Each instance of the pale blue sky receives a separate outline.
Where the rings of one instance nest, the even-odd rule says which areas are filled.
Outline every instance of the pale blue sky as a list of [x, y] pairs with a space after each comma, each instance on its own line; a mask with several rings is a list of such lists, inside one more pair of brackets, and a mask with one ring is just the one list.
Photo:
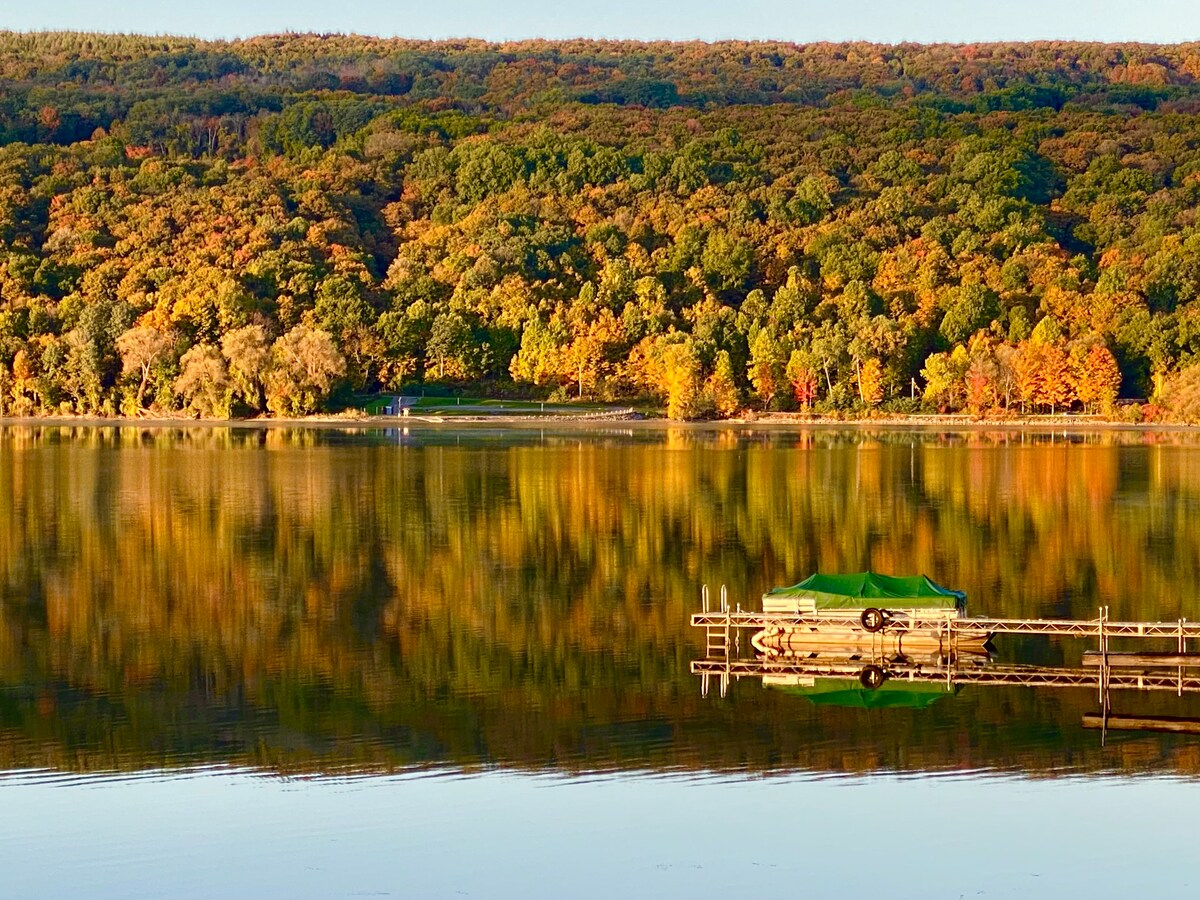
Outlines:
[[1089, 0], [783, 0], [603, 0], [584, 4], [567, 0], [235, 0], [119, 0], [115, 3], [78, 0], [43, 2], [0, 0], [0, 29], [62, 29], [191, 34], [207, 37], [233, 37], [289, 30], [346, 32], [417, 37], [477, 36], [495, 40], [529, 37], [561, 38], [574, 36], [690, 39], [765, 38], [798, 41], [865, 39], [883, 42], [1064, 39], [1172, 42], [1200, 39], [1200, 4], [1192, 0]]

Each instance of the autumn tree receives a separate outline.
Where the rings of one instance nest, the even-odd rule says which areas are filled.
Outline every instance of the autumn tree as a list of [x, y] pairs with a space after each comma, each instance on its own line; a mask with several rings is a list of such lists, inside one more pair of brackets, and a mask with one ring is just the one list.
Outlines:
[[[1110, 392], [1079, 374], [1092, 368], [1082, 351], [1099, 340], [1118, 359], [1131, 391], [1149, 394], [1200, 353], [1200, 238], [1194, 227], [1196, 124], [1185, 112], [1200, 96], [1195, 52], [1165, 45], [1147, 63], [1126, 47], [892, 47], [873, 56], [848, 45], [793, 47], [746, 55], [740, 45], [661, 47], [597, 44], [512, 45], [500, 57], [460, 43], [409, 46], [368, 38], [283, 36], [268, 55], [253, 46], [51, 35], [2, 37], [13, 91], [0, 108], [0, 354], [9, 369], [14, 410], [103, 414], [171, 401], [177, 358], [197, 344], [222, 347], [238, 412], [264, 409], [271, 341], [301, 324], [330, 334], [353, 388], [397, 390], [428, 377], [473, 381], [482, 394], [509, 392], [504, 382], [559, 386], [575, 396], [667, 396], [645, 373], [666, 377], [655, 340], [690, 340], [702, 373], [712, 377], [723, 352], [756, 403], [845, 407], [868, 400], [866, 362], [879, 361], [884, 397], [915, 382], [931, 354], [965, 345], [972, 361], [959, 398], [939, 395], [938, 406], [1103, 407]], [[64, 58], [121, 75], [97, 101], [95, 77], [63, 70]], [[994, 347], [996, 383], [969, 347], [979, 334], [1007, 341]], [[165, 354], [125, 333], [148, 326], [176, 337]], [[803, 351], [811, 379], [788, 376], [793, 349]], [[1045, 369], [1062, 361], [1051, 347], [1072, 351], [1068, 378]], [[427, 63], [417, 75], [400, 58], [415, 52]], [[179, 65], [154, 65], [164, 52]]]
[[663, 350], [663, 368], [667, 400], [667, 417], [674, 419], [683, 420], [695, 418], [699, 412], [700, 390], [701, 385], [699, 361], [696, 357], [694, 346], [688, 341], [669, 344]]
[[577, 397], [581, 399], [596, 386], [597, 382], [608, 375], [612, 367], [608, 358], [612, 347], [619, 342], [622, 332], [621, 326], [609, 310], [603, 309], [596, 317], [588, 321], [575, 323], [573, 340], [557, 353], [558, 368], [564, 381], [573, 381], [577, 390]]
[[1011, 406], [1016, 388], [1016, 374], [1015, 367], [1017, 360], [1017, 348], [1009, 343], [1001, 343], [994, 348], [994, 361], [996, 366], [995, 379], [995, 400], [1008, 410]]
[[705, 382], [704, 393], [719, 416], [727, 418], [736, 414], [741, 407], [741, 397], [736, 381], [732, 362], [728, 351], [723, 350], [718, 353], [716, 364], [712, 373]]
[[1171, 420], [1191, 425], [1200, 424], [1200, 365], [1191, 365], [1171, 374], [1165, 378], [1161, 396], [1161, 401]]
[[702, 404], [706, 399], [703, 392], [702, 370], [695, 345], [688, 335], [678, 332], [669, 332], [658, 336], [645, 338], [635, 346], [624, 368], [624, 376], [647, 393], [659, 398], [666, 403], [668, 417], [678, 419], [693, 419], [702, 412]]
[[761, 328], [755, 336], [750, 346], [749, 379], [765, 410], [785, 383], [786, 359], [783, 346], [767, 328]]
[[228, 332], [221, 340], [221, 352], [227, 363], [228, 376], [234, 396], [239, 399], [252, 411], [262, 411], [265, 407], [265, 389], [271, 361], [271, 350], [265, 329], [258, 325], [250, 325]]
[[1040, 389], [1037, 395], [1037, 401], [1047, 406], [1052, 414], [1058, 410], [1068, 408], [1076, 399], [1074, 376], [1067, 352], [1057, 343], [1042, 344], [1040, 358]]
[[200, 344], [189, 349], [180, 360], [180, 373], [174, 383], [175, 391], [183, 397], [184, 408], [203, 418], [228, 418], [231, 412], [233, 389], [226, 365], [225, 358], [216, 346], [209, 344]]
[[1115, 358], [1105, 345], [1097, 342], [1079, 354], [1072, 354], [1073, 373], [1078, 399], [1088, 410], [1097, 410], [1104, 415], [1111, 415], [1120, 388], [1121, 376]]
[[858, 373], [859, 394], [861, 402], [868, 407], [878, 406], [884, 398], [884, 373], [882, 364], [875, 357], [868, 359], [860, 365]]
[[346, 364], [329, 333], [300, 325], [276, 340], [271, 349], [272, 366], [268, 374], [267, 395], [267, 406], [276, 415], [295, 416], [312, 414], [329, 395], [336, 381], [345, 374]]
[[926, 384], [923, 401], [942, 410], [955, 410], [961, 408], [965, 393], [965, 378], [970, 365], [970, 360], [965, 348], [959, 344], [951, 353], [936, 353], [929, 356], [921, 373]]
[[793, 349], [789, 357], [785, 372], [785, 377], [791, 388], [793, 398], [800, 407], [805, 410], [810, 409], [816, 398], [818, 381], [809, 355], [798, 349]]
[[965, 406], [974, 416], [980, 416], [997, 404], [997, 394], [998, 366], [990, 353], [979, 353], [972, 356], [964, 377], [965, 387]]
[[1028, 411], [1041, 401], [1045, 373], [1043, 369], [1043, 345], [1025, 341], [1018, 346], [1012, 360], [1014, 388], [1017, 397], [1020, 401], [1023, 413]]
[[11, 400], [11, 411], [15, 414], [25, 414], [32, 411], [32, 406], [35, 393], [35, 379], [36, 375], [32, 359], [28, 351], [24, 348], [18, 350], [13, 359], [9, 389]]
[[175, 336], [150, 326], [137, 326], [121, 334], [115, 342], [115, 346], [121, 357], [123, 366], [123, 374], [139, 378], [135, 396], [132, 401], [134, 409], [141, 409], [146, 389], [153, 369], [173, 351], [175, 344]]

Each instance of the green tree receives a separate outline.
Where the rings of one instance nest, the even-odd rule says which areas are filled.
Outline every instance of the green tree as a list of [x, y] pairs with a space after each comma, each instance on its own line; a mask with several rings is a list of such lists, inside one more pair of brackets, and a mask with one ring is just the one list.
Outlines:
[[476, 367], [471, 357], [472, 351], [475, 347], [471, 327], [458, 312], [442, 312], [433, 319], [426, 348], [427, 357], [436, 361], [438, 379], [446, 378], [448, 367], [452, 377], [464, 378], [469, 377], [475, 373]]
[[332, 275], [321, 282], [316, 291], [316, 300], [313, 312], [316, 327], [338, 337], [343, 337], [370, 324], [374, 318], [374, 311], [367, 299], [361, 282], [341, 275]]
[[997, 295], [983, 284], [971, 283], [947, 291], [947, 311], [938, 330], [950, 345], [963, 344], [979, 329], [987, 326], [999, 317], [1000, 313], [999, 301]]
[[535, 316], [526, 322], [522, 332], [520, 348], [510, 361], [510, 375], [516, 381], [540, 385], [548, 383], [555, 379], [562, 367], [559, 358], [562, 348], [551, 327]]
[[811, 334], [810, 355], [820, 366], [825, 378], [828, 400], [835, 400], [835, 386], [834, 375], [847, 357], [849, 339], [845, 328], [840, 322], [832, 323], [826, 320]]
[[423, 377], [425, 370], [426, 354], [433, 318], [432, 309], [424, 300], [416, 300], [404, 309], [392, 309], [381, 314], [375, 327], [384, 347], [384, 355], [387, 362], [381, 375], [385, 383], [397, 388], [405, 380], [411, 377]]

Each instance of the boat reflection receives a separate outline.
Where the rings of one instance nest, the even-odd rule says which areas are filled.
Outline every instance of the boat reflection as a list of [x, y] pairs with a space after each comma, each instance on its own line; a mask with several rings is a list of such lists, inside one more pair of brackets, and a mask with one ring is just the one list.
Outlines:
[[[1095, 690], [1100, 710], [1082, 716], [1082, 726], [1091, 729], [1200, 734], [1200, 719], [1166, 716], [1141, 716], [1113, 712], [1113, 692], [1200, 694], [1200, 654], [1188, 651], [1188, 641], [1194, 638], [1194, 623], [1109, 623], [1103, 610], [1095, 626], [1101, 649], [1083, 651], [1079, 666], [1030, 665], [997, 660], [991, 641], [950, 640], [944, 635], [900, 628], [875, 632], [817, 623], [792, 615], [754, 614], [731, 610], [723, 596], [720, 613], [702, 613], [693, 620], [708, 633], [706, 656], [692, 661], [691, 672], [699, 676], [702, 695], [707, 696], [715, 682], [724, 698], [732, 681], [756, 677], [766, 685], [802, 697], [814, 704], [861, 708], [925, 708], [953, 696], [964, 688], [1013, 687]], [[1052, 627], [1067, 631], [1062, 640], [1078, 639], [1085, 623], [1005, 620], [1001, 633], [1048, 633]], [[1130, 641], [1170, 637], [1176, 648], [1170, 652], [1114, 649], [1106, 628]], [[753, 629], [749, 655], [743, 655], [739, 628]]]

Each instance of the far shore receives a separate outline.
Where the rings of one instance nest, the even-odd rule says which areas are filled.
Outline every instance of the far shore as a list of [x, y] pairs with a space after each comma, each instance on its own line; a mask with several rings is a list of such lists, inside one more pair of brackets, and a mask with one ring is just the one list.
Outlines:
[[1146, 432], [1188, 432], [1200, 430], [1200, 426], [1177, 423], [1131, 423], [1083, 414], [1035, 415], [999, 418], [977, 417], [965, 414], [919, 414], [850, 418], [839, 418], [790, 413], [763, 413], [725, 419], [682, 421], [623, 412], [569, 414], [417, 416], [382, 416], [331, 414], [289, 418], [211, 419], [156, 414], [143, 417], [48, 416], [40, 417], [0, 417], [0, 427], [199, 428], [268, 429], [391, 429], [404, 428], [437, 429], [474, 428], [485, 426], [510, 428], [549, 427], [574, 430], [611, 429], [614, 425], [649, 430], [685, 429], [692, 430], [752, 429], [791, 430], [818, 429], [822, 430], [901, 429], [955, 431], [1003, 430], [1056, 432], [1109, 431]]

